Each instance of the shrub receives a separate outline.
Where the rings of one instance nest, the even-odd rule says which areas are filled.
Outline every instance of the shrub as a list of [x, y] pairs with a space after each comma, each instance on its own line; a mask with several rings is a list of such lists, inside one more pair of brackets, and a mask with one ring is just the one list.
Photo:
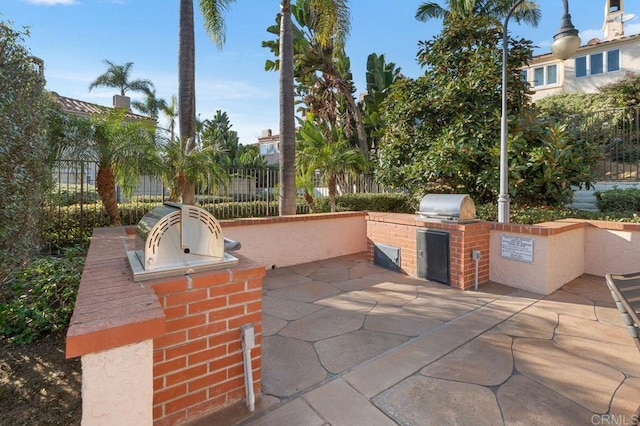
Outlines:
[[[386, 193], [382, 194], [360, 193], [355, 194], [345, 194], [336, 197], [336, 211], [374, 211], [383, 212], [414, 213], [417, 209], [417, 203], [413, 198], [405, 194], [399, 193]], [[326, 197], [316, 199], [316, 212], [330, 212], [329, 199]]]
[[52, 184], [51, 164], [52, 146], [49, 139], [48, 128], [53, 102], [44, 88], [44, 80], [34, 65], [33, 58], [29, 51], [24, 45], [24, 38], [29, 32], [22, 33], [13, 30], [10, 25], [0, 20], [0, 105], [0, 286], [12, 270], [26, 263], [32, 254], [39, 249], [38, 237], [41, 223], [40, 208]]
[[595, 193], [598, 209], [603, 212], [618, 212], [616, 213], [636, 212], [640, 211], [640, 188], [632, 188], [624, 189], [614, 188], [616, 189], [601, 192], [599, 191]]
[[61, 257], [37, 257], [21, 270], [13, 272], [6, 284], [0, 291], [0, 339], [15, 343], [29, 343], [38, 337], [67, 327], [74, 305], [86, 254], [84, 249], [66, 249]]

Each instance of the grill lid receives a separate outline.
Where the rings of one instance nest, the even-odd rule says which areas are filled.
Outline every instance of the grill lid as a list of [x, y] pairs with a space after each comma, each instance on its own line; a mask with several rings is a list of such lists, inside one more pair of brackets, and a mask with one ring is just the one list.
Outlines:
[[135, 281], [185, 274], [228, 267], [237, 264], [238, 259], [224, 252], [239, 249], [240, 243], [224, 238], [221, 228], [215, 217], [205, 210], [194, 206], [169, 202], [165, 202], [162, 206], [155, 208], [142, 217], [136, 229], [136, 250], [127, 252]]
[[425, 218], [460, 222], [463, 221], [471, 221], [476, 220], [476, 211], [474, 201], [466, 194], [427, 194], [421, 200], [417, 214]]

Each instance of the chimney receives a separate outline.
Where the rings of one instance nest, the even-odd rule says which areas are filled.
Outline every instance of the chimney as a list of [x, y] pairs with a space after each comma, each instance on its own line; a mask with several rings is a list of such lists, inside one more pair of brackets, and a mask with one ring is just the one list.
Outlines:
[[118, 95], [114, 95], [113, 98], [113, 107], [116, 108], [124, 108], [128, 110], [130, 110], [130, 99], [128, 96]]
[[614, 40], [624, 36], [624, 25], [625, 17], [623, 7], [623, 0], [605, 0], [605, 9], [604, 13], [605, 17], [603, 28], [605, 39], [605, 41]]
[[272, 130], [270, 129], [264, 129], [266, 130], [262, 130], [261, 138], [265, 138], [273, 136], [272, 135]]

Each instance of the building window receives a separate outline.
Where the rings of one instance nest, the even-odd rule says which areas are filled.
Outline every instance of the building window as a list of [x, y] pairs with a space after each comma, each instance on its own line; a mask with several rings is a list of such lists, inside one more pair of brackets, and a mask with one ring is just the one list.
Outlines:
[[575, 76], [576, 78], [602, 74], [606, 72], [620, 71], [620, 51], [618, 49], [608, 51], [575, 58]]
[[268, 150], [267, 144], [260, 144], [260, 155], [267, 155], [267, 148]]
[[576, 78], [580, 77], [584, 77], [587, 76], [586, 56], [582, 56], [584, 57], [577, 57], [575, 60], [575, 70]]
[[590, 55], [590, 74], [592, 75], [601, 74], [604, 72], [603, 61], [603, 54], [601, 53], [596, 53], [598, 54], [594, 54]]
[[607, 52], [607, 72], [611, 72], [620, 70], [620, 52], [617, 48], [616, 50], [612, 50]]
[[544, 67], [534, 68], [534, 86], [536, 87], [544, 85]]
[[621, 9], [620, 0], [610, 0], [609, 3], [609, 13], [616, 12], [620, 10]]
[[558, 80], [557, 79], [557, 65], [551, 65], [547, 67], [546, 77], [546, 84], [549, 85], [557, 84]]
[[539, 87], [549, 85], [554, 85], [558, 83], [558, 68], [556, 64], [550, 65], [538, 67], [533, 69], [534, 78], [533, 81], [533, 87]]

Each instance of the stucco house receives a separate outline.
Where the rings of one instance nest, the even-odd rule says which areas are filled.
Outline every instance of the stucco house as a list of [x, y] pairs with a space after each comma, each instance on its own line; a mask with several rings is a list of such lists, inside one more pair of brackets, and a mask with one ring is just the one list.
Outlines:
[[617, 81], [624, 77], [627, 72], [640, 72], [640, 34], [626, 35], [624, 31], [624, 23], [632, 17], [624, 13], [624, 0], [606, 0], [605, 4], [603, 29], [604, 35], [604, 40], [594, 39], [588, 41], [578, 49], [574, 56], [564, 61], [554, 57], [550, 52], [533, 57], [528, 66], [520, 71], [522, 78], [529, 82], [534, 93], [531, 97], [533, 101], [559, 92], [581, 92], [592, 93], [597, 91], [599, 87]]

